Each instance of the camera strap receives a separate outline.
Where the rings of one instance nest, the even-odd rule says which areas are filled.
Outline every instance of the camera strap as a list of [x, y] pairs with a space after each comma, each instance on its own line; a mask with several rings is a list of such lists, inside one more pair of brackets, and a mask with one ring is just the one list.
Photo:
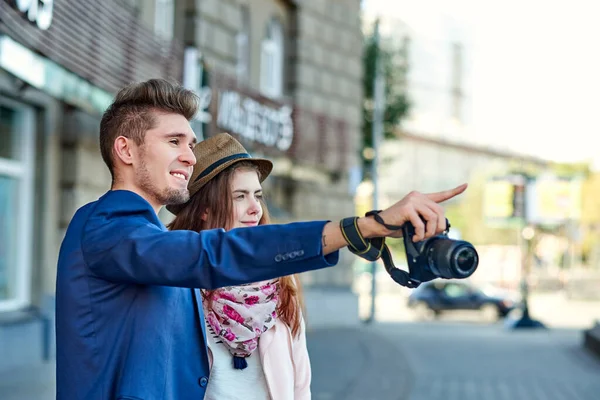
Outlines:
[[365, 239], [359, 230], [357, 222], [359, 217], [349, 217], [341, 220], [340, 223], [340, 228], [345, 239], [349, 245], [348, 247], [351, 252], [369, 261], [375, 261], [381, 257], [383, 249], [385, 245], [385, 238]]
[[[416, 288], [421, 283], [411, 279], [408, 272], [395, 267], [391, 252], [385, 242], [385, 238], [383, 237], [368, 239], [364, 238], [357, 225], [358, 217], [349, 217], [341, 220], [340, 225], [341, 230], [344, 237], [349, 244], [348, 249], [354, 254], [369, 261], [375, 261], [381, 258], [384, 264], [385, 269], [394, 281], [403, 286], [410, 288]], [[366, 213], [365, 216], [373, 216], [376, 221], [390, 230], [399, 230], [403, 226], [390, 225], [385, 223], [379, 215], [380, 210], [373, 210]]]

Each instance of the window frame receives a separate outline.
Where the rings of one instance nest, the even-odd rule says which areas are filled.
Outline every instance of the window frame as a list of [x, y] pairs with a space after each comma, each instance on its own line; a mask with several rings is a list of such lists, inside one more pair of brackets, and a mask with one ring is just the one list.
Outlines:
[[265, 34], [261, 42], [260, 77], [260, 91], [267, 96], [273, 98], [279, 98], [283, 96], [284, 88], [284, 65], [285, 41], [284, 26], [277, 18], [273, 17], [269, 19], [266, 27]]
[[169, 40], [173, 39], [174, 34], [175, 14], [175, 0], [154, 0], [154, 33], [163, 39]]
[[15, 297], [0, 300], [0, 312], [15, 311], [26, 307], [31, 304], [31, 284], [33, 237], [34, 187], [35, 159], [35, 145], [34, 141], [35, 121], [35, 113], [32, 107], [0, 96], [0, 105], [13, 109], [20, 115], [22, 130], [20, 137], [22, 141], [20, 160], [9, 159], [0, 157], [0, 176], [5, 176], [17, 179], [19, 183], [19, 198], [21, 206], [17, 218], [17, 243], [16, 270], [15, 281], [7, 283], [14, 286]]
[[251, 24], [250, 11], [248, 5], [240, 5], [240, 10], [242, 22], [241, 27], [235, 37], [236, 43], [236, 74], [238, 81], [246, 83], [250, 80], [251, 52], [250, 45], [251, 47], [251, 40], [250, 36], [251, 32]]

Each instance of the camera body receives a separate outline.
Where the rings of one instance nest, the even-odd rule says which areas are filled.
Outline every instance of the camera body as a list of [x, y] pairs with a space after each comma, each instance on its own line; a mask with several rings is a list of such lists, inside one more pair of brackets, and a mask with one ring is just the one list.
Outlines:
[[405, 251], [409, 269], [409, 276], [412, 281], [418, 284], [438, 278], [451, 279], [465, 279], [472, 275], [477, 268], [479, 259], [477, 251], [471, 243], [461, 240], [455, 240], [448, 237], [450, 225], [446, 219], [446, 231], [439, 235], [414, 243], [412, 239], [414, 235], [414, 227], [408, 222], [404, 224], [402, 228]]

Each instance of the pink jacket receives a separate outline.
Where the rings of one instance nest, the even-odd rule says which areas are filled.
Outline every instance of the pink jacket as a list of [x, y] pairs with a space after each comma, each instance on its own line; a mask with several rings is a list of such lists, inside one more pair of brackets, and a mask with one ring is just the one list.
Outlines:
[[[298, 337], [292, 338], [291, 329], [279, 319], [272, 328], [262, 334], [259, 340], [258, 350], [272, 400], [311, 400], [310, 386], [311, 380], [311, 369], [306, 343], [305, 323], [301, 320], [301, 331]], [[209, 348], [209, 361], [212, 369], [213, 355]]]

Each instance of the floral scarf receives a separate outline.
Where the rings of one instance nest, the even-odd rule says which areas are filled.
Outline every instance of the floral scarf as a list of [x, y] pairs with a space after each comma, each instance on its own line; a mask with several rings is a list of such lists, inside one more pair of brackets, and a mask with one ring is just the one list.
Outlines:
[[251, 284], [221, 288], [213, 291], [212, 300], [204, 303], [205, 319], [215, 335], [219, 337], [232, 355], [235, 369], [244, 369], [247, 365], [245, 358], [250, 356], [257, 348], [260, 335], [272, 327], [276, 321], [276, 308], [278, 303], [279, 281], [267, 281]]

